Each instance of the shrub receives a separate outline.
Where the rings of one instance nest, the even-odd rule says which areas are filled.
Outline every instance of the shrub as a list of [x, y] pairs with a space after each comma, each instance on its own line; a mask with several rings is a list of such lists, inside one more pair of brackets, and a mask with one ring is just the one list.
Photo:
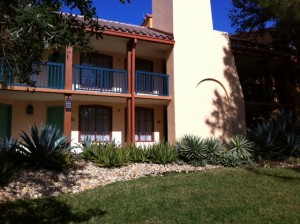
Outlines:
[[130, 160], [130, 152], [127, 147], [126, 149], [125, 147], [121, 148], [117, 146], [113, 143], [106, 143], [104, 144], [94, 145], [87, 149], [86, 150], [85, 155], [86, 153], [86, 158], [94, 163], [98, 166], [105, 167], [119, 167], [127, 164]]
[[191, 162], [196, 161], [200, 162], [205, 160], [206, 158], [206, 149], [205, 140], [201, 138], [194, 135], [185, 135], [177, 144], [178, 154], [180, 158], [187, 162]]
[[253, 142], [252, 142], [244, 135], [237, 135], [235, 136], [229, 140], [228, 149], [227, 153], [226, 151], [227, 156], [232, 158], [235, 160], [239, 160], [243, 161], [250, 160], [252, 156], [251, 152], [253, 148]]
[[15, 165], [17, 160], [18, 160], [16, 151], [18, 147], [18, 141], [12, 138], [8, 139], [9, 138], [0, 138], [0, 184], [4, 184], [7, 183], [14, 172], [14, 165]]
[[9, 180], [13, 174], [14, 172], [14, 163], [11, 161], [6, 160], [2, 160], [0, 163], [0, 185], [7, 184], [5, 183], [9, 182]]
[[133, 162], [141, 163], [145, 163], [151, 161], [149, 160], [150, 156], [149, 153], [150, 153], [149, 149], [146, 147], [136, 147], [136, 146], [132, 144], [133, 145], [123, 146], [125, 147], [129, 150], [130, 154], [130, 161]]
[[281, 109], [270, 114], [270, 118], [264, 118], [260, 121], [254, 126], [250, 127], [247, 132], [249, 139], [255, 143], [254, 154], [256, 158], [275, 160], [282, 160], [291, 157], [296, 157], [300, 155], [300, 124], [299, 120], [293, 119], [293, 114], [291, 111], [287, 112]]
[[17, 160], [17, 153], [18, 145], [19, 145], [18, 141], [12, 138], [8, 139], [7, 137], [3, 138], [0, 138], [0, 161], [3, 160], [1, 161], [5, 160], [12, 161], [12, 162]]
[[35, 125], [30, 127], [30, 131], [31, 137], [23, 131], [20, 135], [23, 141], [18, 148], [21, 153], [24, 157], [24, 161], [30, 166], [39, 167], [43, 167], [51, 169], [55, 169], [60, 170], [73, 164], [74, 160], [71, 151], [67, 137], [64, 137], [60, 129], [54, 126], [48, 124], [46, 125], [42, 125], [40, 131], [38, 129]]
[[149, 147], [149, 158], [152, 162], [160, 164], [164, 164], [175, 162], [177, 159], [177, 151], [176, 153], [175, 148], [173, 145], [163, 142], [159, 142], [161, 143], [156, 143]]
[[207, 163], [212, 164], [220, 164], [223, 158], [224, 154], [224, 147], [223, 145], [218, 139], [214, 138], [207, 138], [205, 141], [206, 153], [206, 157]]

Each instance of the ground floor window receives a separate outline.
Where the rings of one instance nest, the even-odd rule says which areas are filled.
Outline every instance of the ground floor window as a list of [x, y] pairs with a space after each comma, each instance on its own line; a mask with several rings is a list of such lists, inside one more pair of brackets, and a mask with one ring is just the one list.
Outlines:
[[136, 133], [135, 134], [135, 141], [153, 141], [154, 123], [154, 116], [153, 109], [143, 108], [136, 108], [135, 123], [136, 124], [135, 129]]
[[90, 137], [93, 141], [101, 142], [106, 141], [111, 141], [112, 121], [112, 111], [111, 107], [95, 106], [81, 106], [79, 110], [80, 110], [79, 121], [80, 141], [83, 141], [86, 137]]

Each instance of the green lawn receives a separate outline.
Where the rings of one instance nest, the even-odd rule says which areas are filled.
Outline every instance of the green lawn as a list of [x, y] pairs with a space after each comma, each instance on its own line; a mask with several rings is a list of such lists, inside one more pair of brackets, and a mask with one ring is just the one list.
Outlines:
[[164, 176], [143, 178], [136, 180], [116, 183], [74, 195], [62, 195], [58, 197], [12, 202], [0, 204], [0, 223], [103, 223], [162, 223], [166, 224], [173, 223], [280, 223], [300, 223], [300, 168], [289, 169], [277, 168], [244, 169], [240, 168], [229, 169], [210, 170], [186, 174], [168, 174]]

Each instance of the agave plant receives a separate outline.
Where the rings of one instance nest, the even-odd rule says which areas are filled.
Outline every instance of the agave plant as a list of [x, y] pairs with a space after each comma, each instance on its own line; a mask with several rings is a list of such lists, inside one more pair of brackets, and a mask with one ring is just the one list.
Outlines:
[[49, 124], [41, 125], [40, 132], [36, 125], [33, 125], [30, 129], [31, 137], [23, 131], [20, 135], [21, 139], [23, 140], [18, 148], [24, 155], [29, 165], [39, 166], [43, 166], [47, 168], [54, 169], [61, 169], [72, 164], [74, 161], [71, 152], [71, 148], [68, 141], [67, 137], [63, 136], [62, 132], [55, 126]]
[[130, 160], [130, 151], [126, 148], [122, 148], [118, 147], [115, 143], [111, 142], [112, 143], [106, 143], [93, 146], [89, 149], [89, 155], [88, 159], [94, 163], [98, 166], [103, 167], [119, 167], [127, 164]]
[[9, 180], [12, 175], [13, 175], [14, 171], [15, 162], [17, 161], [17, 150], [18, 144], [17, 140], [16, 140], [12, 138], [8, 139], [7, 137], [3, 138], [0, 138], [0, 184], [6, 184]]
[[0, 185], [6, 184], [9, 180], [13, 174], [14, 172], [14, 164], [13, 162], [8, 160], [4, 160], [4, 161], [2, 160], [0, 164]]
[[173, 145], [163, 142], [159, 142], [161, 143], [155, 143], [154, 145], [150, 146], [149, 153], [150, 160], [155, 163], [161, 164], [166, 165], [164, 164], [175, 162], [177, 159], [177, 151], [176, 153], [175, 148]]
[[205, 140], [201, 138], [194, 135], [185, 135], [177, 144], [177, 146], [179, 157], [188, 162], [197, 161], [202, 161], [206, 159], [207, 155], [206, 149]]
[[246, 161], [251, 159], [252, 155], [251, 153], [254, 145], [245, 135], [237, 135], [230, 139], [228, 146], [229, 152], [228, 150], [227, 155], [235, 160], [242, 160]]
[[19, 144], [17, 140], [13, 138], [9, 138], [9, 140], [6, 136], [5, 138], [0, 138], [0, 161], [3, 160], [15, 161], [17, 156], [17, 152], [18, 146]]
[[254, 126], [250, 127], [247, 131], [248, 137], [256, 144], [255, 151], [255, 155], [257, 158], [268, 159], [273, 159], [277, 160], [300, 155], [300, 124], [299, 120], [295, 120], [291, 111], [286, 112], [284, 109], [280, 109], [270, 114], [270, 118], [264, 118]]
[[211, 138], [207, 138], [205, 141], [206, 148], [206, 152], [207, 162], [213, 164], [219, 164], [224, 154], [224, 148], [223, 144], [217, 139], [212, 137]]
[[122, 146], [128, 149], [130, 154], [130, 161], [133, 162], [140, 162], [142, 163], [149, 162], [149, 157], [150, 152], [149, 148], [145, 147], [137, 147], [133, 144], [125, 146]]

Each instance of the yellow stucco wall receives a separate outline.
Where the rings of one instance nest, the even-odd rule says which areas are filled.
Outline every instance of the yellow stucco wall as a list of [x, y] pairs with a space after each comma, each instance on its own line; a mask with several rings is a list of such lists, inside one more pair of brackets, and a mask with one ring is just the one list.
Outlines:
[[[113, 69], [117, 69], [124, 70], [126, 69], [125, 64], [126, 59], [126, 55], [125, 54], [113, 53], [114, 52], [101, 51], [99, 53], [111, 56], [113, 57]], [[155, 73], [162, 73], [163, 71], [163, 62], [162, 60], [150, 57], [139, 57], [137, 54], [137, 57], [142, 59], [149, 60], [153, 62], [153, 68]], [[73, 59], [73, 63], [76, 64], [80, 64], [80, 54], [76, 49], [74, 52]]]
[[153, 17], [154, 23], [154, 28], [166, 26], [167, 23], [159, 24], [158, 18], [162, 21], [167, 21], [170, 15], [161, 14], [167, 12], [172, 15], [173, 24], [172, 24], [175, 43], [172, 55], [167, 64], [173, 64], [174, 86], [174, 111], [172, 111], [172, 101], [169, 106], [168, 113], [174, 116], [175, 132], [175, 139], [179, 139], [186, 134], [193, 134], [204, 137], [213, 136], [220, 138], [227, 138], [237, 133], [241, 133], [245, 132], [245, 123], [244, 100], [233, 56], [230, 49], [228, 37], [226, 33], [217, 32], [213, 30], [212, 18], [210, 0], [172, 0], [171, 9], [165, 10], [161, 9], [164, 5], [158, 0], [153, 0], [154, 9], [160, 8], [159, 10], [154, 11]]
[[[64, 102], [58, 101], [47, 101], [43, 102], [39, 101], [32, 101], [8, 100], [0, 98], [0, 103], [12, 105], [12, 137], [20, 139], [19, 134], [23, 130], [29, 134], [29, 126], [35, 124], [39, 127], [47, 122], [47, 106], [62, 106]], [[78, 142], [79, 126], [79, 105], [99, 105], [112, 107], [112, 135], [117, 137], [121, 135], [119, 143], [124, 143], [125, 139], [125, 114], [126, 104], [118, 103], [106, 103], [91, 101], [72, 101], [72, 133], [71, 137], [73, 142]], [[164, 120], [163, 113], [163, 106], [157, 105], [136, 105], [139, 107], [152, 108], [154, 111], [154, 135], [156, 136], [156, 140], [163, 140], [164, 128], [163, 124]], [[30, 103], [33, 107], [35, 112], [31, 115], [28, 115], [25, 110]]]
[[[41, 124], [45, 124], [47, 121], [47, 107], [50, 106], [58, 106], [63, 105], [63, 102], [58, 102], [52, 101], [50, 102], [32, 101], [8, 100], [4, 99], [0, 99], [0, 102], [3, 103], [8, 104], [12, 106], [12, 133], [11, 133], [14, 138], [19, 138], [19, 133], [21, 133], [21, 130], [26, 131], [24, 132], [29, 133], [29, 127], [35, 124], [36, 124], [39, 128]], [[29, 104], [31, 104], [32, 105], [34, 110], [32, 115], [26, 113], [26, 109]]]

